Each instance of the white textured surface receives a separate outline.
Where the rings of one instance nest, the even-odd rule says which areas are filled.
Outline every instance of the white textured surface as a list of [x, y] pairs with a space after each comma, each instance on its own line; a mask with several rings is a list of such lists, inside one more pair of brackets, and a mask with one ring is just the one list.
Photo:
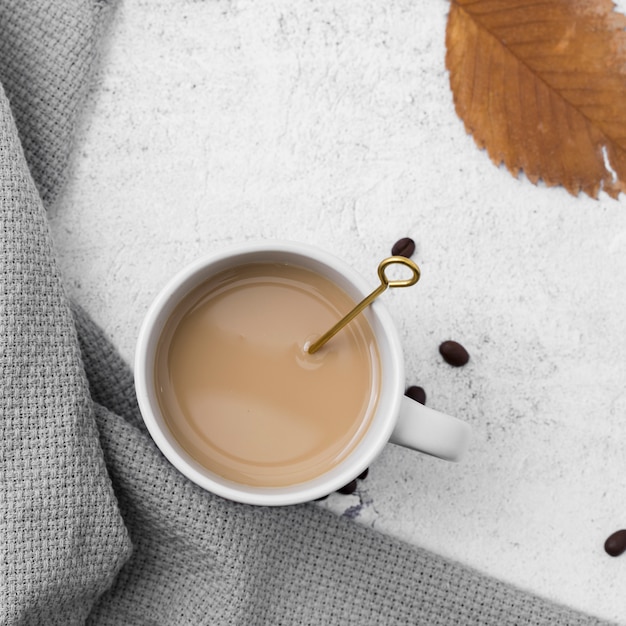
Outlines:
[[[308, 241], [338, 253], [375, 281], [375, 267], [400, 236], [414, 237], [423, 277], [417, 287], [384, 296], [401, 332], [406, 355], [407, 383], [425, 386], [428, 405], [471, 421], [475, 435], [467, 460], [456, 466], [388, 445], [355, 496], [333, 496], [326, 505], [370, 525], [559, 602], [626, 624], [626, 557], [611, 559], [602, 550], [606, 536], [626, 524], [626, 200], [573, 198], [560, 188], [536, 187], [497, 168], [475, 146], [455, 114], [444, 63], [446, 1], [370, 0], [291, 2], [122, 0], [110, 33], [79, 140], [68, 189], [53, 212], [52, 226], [69, 291], [105, 329], [130, 362], [138, 328], [148, 303], [171, 274], [202, 253], [243, 239], [276, 238]], [[461, 341], [471, 353], [471, 363], [458, 370], [445, 365], [436, 348], [448, 337]]]

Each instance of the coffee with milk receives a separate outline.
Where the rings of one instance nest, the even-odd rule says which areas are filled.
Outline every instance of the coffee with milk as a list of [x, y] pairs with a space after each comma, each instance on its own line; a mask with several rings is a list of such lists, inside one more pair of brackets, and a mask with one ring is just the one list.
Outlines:
[[278, 487], [297, 484], [319, 476], [339, 463], [355, 449], [375, 413], [381, 381], [380, 361], [373, 333], [364, 315], [355, 319], [318, 352], [309, 355], [305, 346], [323, 333], [355, 305], [337, 284], [309, 269], [290, 264], [261, 262], [243, 265], [221, 272], [194, 289], [179, 303], [167, 321], [158, 343], [155, 373], [158, 401], [168, 427], [181, 447], [201, 465], [223, 478], [251, 486]]

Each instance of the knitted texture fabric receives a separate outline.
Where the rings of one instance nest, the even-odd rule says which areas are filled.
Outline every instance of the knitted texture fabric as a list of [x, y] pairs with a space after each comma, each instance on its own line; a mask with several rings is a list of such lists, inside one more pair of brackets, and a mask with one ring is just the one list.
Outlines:
[[93, 0], [0, 1], [0, 418], [0, 624], [196, 624], [263, 625], [284, 624], [565, 625], [600, 624], [596, 619], [553, 604], [326, 511], [313, 504], [275, 508], [254, 507], [225, 501], [190, 483], [165, 460], [148, 436], [138, 411], [131, 372], [83, 310], [68, 302], [55, 260], [45, 209], [58, 194], [71, 150], [72, 135], [108, 6]]
[[46, 206], [52, 204], [64, 180], [66, 163], [70, 154], [72, 133], [81, 107], [89, 73], [95, 57], [96, 46], [110, 8], [110, 2], [103, 1], [84, 2], [64, 0], [57, 3], [38, 0], [3, 0], [0, 4], [0, 28], [2, 35], [0, 42], [0, 80], [12, 107], [12, 112], [18, 127], [22, 146], [41, 197]]

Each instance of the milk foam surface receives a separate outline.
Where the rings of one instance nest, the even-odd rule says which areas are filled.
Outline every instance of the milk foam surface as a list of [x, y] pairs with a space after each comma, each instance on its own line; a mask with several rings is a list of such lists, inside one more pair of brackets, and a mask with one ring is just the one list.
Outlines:
[[380, 365], [372, 329], [361, 314], [313, 356], [305, 351], [305, 344], [323, 333], [355, 305], [351, 298], [330, 280], [307, 269], [287, 264], [253, 263], [219, 274], [194, 290], [179, 305], [166, 324], [159, 343], [156, 372], [159, 401], [167, 423], [179, 444], [198, 462], [219, 476], [248, 485], [279, 487], [299, 483], [319, 476], [339, 463], [359, 443], [375, 411], [380, 383]]

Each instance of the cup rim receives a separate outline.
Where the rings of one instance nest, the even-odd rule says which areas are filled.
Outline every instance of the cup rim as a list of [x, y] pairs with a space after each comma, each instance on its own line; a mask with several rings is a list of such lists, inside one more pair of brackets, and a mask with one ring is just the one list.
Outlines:
[[169, 315], [166, 308], [181, 297], [176, 293], [191, 281], [202, 282], [199, 276], [209, 268], [233, 266], [238, 258], [243, 265], [243, 257], [267, 254], [285, 255], [314, 261], [337, 272], [363, 297], [371, 291], [373, 285], [341, 258], [319, 247], [300, 242], [281, 240], [246, 241], [224, 247], [196, 259], [182, 268], [167, 281], [150, 304], [142, 322], [136, 344], [134, 364], [135, 388], [141, 415], [154, 442], [170, 463], [188, 478], [206, 490], [231, 500], [248, 504], [274, 506], [296, 504], [316, 500], [343, 487], [365, 470], [388, 442], [396, 422], [404, 389], [404, 368], [402, 350], [396, 328], [388, 311], [380, 300], [373, 303], [366, 312], [376, 338], [379, 352], [384, 349], [387, 359], [382, 367], [381, 395], [383, 391], [387, 406], [376, 408], [372, 423], [357, 446], [339, 465], [316, 479], [287, 487], [252, 487], [216, 477], [186, 454], [176, 442], [164, 432], [165, 426], [161, 426], [150, 385], [153, 370], [150, 365], [152, 349], [160, 334], [159, 326]]

